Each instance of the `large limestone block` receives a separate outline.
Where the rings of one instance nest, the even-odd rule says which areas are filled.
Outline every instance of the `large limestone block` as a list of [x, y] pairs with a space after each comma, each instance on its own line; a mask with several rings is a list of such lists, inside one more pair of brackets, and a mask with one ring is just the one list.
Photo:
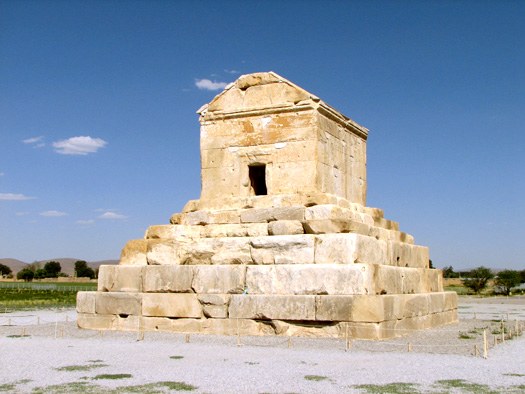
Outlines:
[[124, 247], [121, 252], [120, 261], [120, 265], [147, 265], [147, 260], [146, 256], [147, 252], [147, 241], [142, 239], [138, 240], [134, 240], [128, 241]]
[[429, 313], [437, 313], [445, 311], [445, 293], [443, 292], [436, 292], [438, 293], [433, 293], [429, 294]]
[[178, 249], [185, 243], [179, 240], [150, 239], [147, 243], [147, 264], [152, 265], [180, 264], [179, 260]]
[[429, 314], [430, 294], [407, 294], [404, 298], [404, 309], [403, 318], [409, 318], [425, 316]]
[[205, 293], [203, 294], [198, 294], [198, 299], [201, 304], [206, 305], [215, 305], [220, 306], [229, 304], [231, 298], [231, 294], [209, 294]]
[[198, 294], [199, 301], [203, 307], [203, 312], [206, 317], [211, 318], [224, 318], [228, 317], [228, 306], [231, 298], [231, 294]]
[[102, 265], [99, 268], [98, 291], [107, 292], [142, 292], [142, 279], [145, 266]]
[[340, 321], [363, 322], [379, 322], [385, 320], [385, 307], [384, 302], [385, 298], [380, 296], [344, 295], [330, 296], [332, 295], [321, 295], [316, 297], [316, 320], [325, 321]]
[[340, 206], [333, 204], [325, 204], [321, 205], [316, 205], [305, 208], [305, 220], [322, 220], [326, 219], [333, 220], [359, 220], [359, 216], [353, 211], [349, 209], [340, 207]]
[[246, 274], [246, 286], [248, 294], [267, 294], [284, 295], [288, 294], [301, 295], [321, 294], [338, 295], [361, 294], [373, 294], [373, 267], [363, 264], [344, 265], [336, 264], [326, 264], [320, 265], [314, 264], [302, 265], [272, 265], [248, 266]]
[[249, 238], [241, 237], [233, 237], [229, 238], [204, 238], [188, 243], [179, 245], [177, 252], [179, 264], [192, 264], [196, 265], [209, 264], [248, 264], [252, 262], [250, 250]]
[[112, 315], [91, 314], [87, 313], [77, 313], [77, 326], [84, 329], [101, 330], [112, 330], [117, 329], [117, 320], [118, 316]]
[[202, 307], [204, 316], [208, 318], [217, 318], [224, 319], [228, 317], [228, 306], [226, 305], [203, 305]]
[[155, 317], [145, 316], [147, 317], [142, 317], [141, 328], [146, 331], [154, 331], [184, 333], [200, 333], [202, 330], [203, 319], [197, 318], [178, 318], [176, 319], [164, 317]]
[[268, 224], [268, 233], [273, 236], [278, 235], [289, 235], [304, 234], [304, 230], [301, 221], [295, 220], [276, 220], [278, 221], [273, 221]]
[[201, 210], [199, 211], [189, 212], [184, 214], [181, 220], [181, 224], [189, 226], [201, 225], [205, 225], [209, 223], [210, 223], [209, 213], [210, 212]]
[[233, 295], [229, 307], [229, 314], [230, 318], [269, 319], [296, 320], [315, 320], [315, 296], [287, 296], [265, 295], [253, 295], [244, 294], [240, 295]]
[[457, 310], [458, 306], [458, 297], [457, 293], [452, 291], [447, 291], [449, 292], [444, 292], [445, 296], [445, 305], [444, 309], [448, 311], [449, 310]]
[[106, 315], [140, 315], [142, 307], [142, 293], [104, 292], [97, 292], [96, 295], [95, 305], [97, 314]]
[[193, 266], [179, 265], [161, 265], [157, 266], [149, 266], [144, 269], [143, 280], [143, 292], [179, 292], [183, 293], [188, 292], [192, 292], [193, 270]]
[[145, 316], [167, 317], [188, 318], [198, 318], [202, 316], [202, 307], [198, 299], [196, 294], [178, 293], [149, 293], [143, 294], [142, 305], [142, 315]]
[[268, 223], [249, 223], [247, 224], [212, 224], [202, 227], [202, 236], [211, 238], [228, 237], [245, 237], [268, 236]]
[[443, 278], [442, 271], [437, 269], [429, 269], [425, 270], [427, 278], [428, 284], [428, 291], [433, 292], [443, 292]]
[[238, 318], [232, 319], [215, 319], [211, 318], [202, 320], [202, 332], [218, 335], [238, 335], [247, 336], [270, 335], [275, 333], [271, 326], [251, 319], [242, 319]]
[[201, 231], [201, 226], [196, 226], [176, 225], [170, 224], [172, 225], [160, 225], [150, 226], [147, 230], [145, 236], [146, 239], [177, 239], [181, 237], [197, 238], [200, 237]]
[[314, 262], [314, 237], [307, 235], [284, 235], [282, 236], [260, 237], [254, 237], [250, 239], [251, 251], [251, 257], [254, 264], [309, 264]]
[[425, 268], [429, 268], [429, 249], [426, 247], [393, 241], [389, 241], [388, 244], [388, 263], [391, 265], [403, 267]]
[[383, 218], [375, 218], [374, 221], [375, 225], [387, 229], [392, 230], [399, 231], [399, 223]]
[[331, 219], [315, 219], [313, 220], [305, 220], [304, 223], [305, 232], [309, 234], [326, 234], [349, 233], [356, 233], [366, 235], [370, 234], [370, 227], [366, 224], [359, 222], [349, 220]]
[[264, 208], [256, 208], [248, 209], [242, 212], [240, 217], [241, 223], [260, 223], [269, 222], [277, 220], [298, 220], [300, 221], [304, 220], [304, 216], [305, 208], [300, 206], [288, 207]]
[[245, 289], [246, 266], [242, 265], [216, 265], [208, 266], [203, 265], [195, 267], [194, 272], [193, 288], [196, 293], [201, 294], [227, 294], [242, 293]]
[[95, 306], [96, 292], [90, 291], [91, 292], [82, 291], [77, 292], [76, 305], [76, 309], [77, 313], [95, 314]]
[[359, 234], [325, 234], [323, 235], [316, 235], [315, 252], [315, 262], [318, 264], [329, 264], [333, 263], [346, 264], [360, 263], [367, 264], [384, 264], [387, 254], [387, 246], [385, 242], [377, 239]]
[[384, 265], [377, 265], [375, 275], [375, 284], [376, 294], [403, 294], [426, 293], [430, 291], [430, 284], [427, 276], [428, 270], [417, 268], [396, 267]]

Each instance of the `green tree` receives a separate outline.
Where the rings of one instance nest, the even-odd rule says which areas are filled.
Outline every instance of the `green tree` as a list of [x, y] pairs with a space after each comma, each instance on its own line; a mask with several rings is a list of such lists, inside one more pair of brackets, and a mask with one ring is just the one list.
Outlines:
[[56, 278], [61, 271], [61, 266], [59, 262], [53, 261], [48, 261], [44, 266], [44, 268], [43, 268], [46, 272], [46, 276], [44, 277], [51, 278]]
[[480, 266], [468, 272], [467, 277], [463, 279], [463, 284], [469, 288], [477, 294], [479, 294], [487, 285], [489, 280], [495, 276], [490, 269], [483, 266]]
[[11, 268], [3, 264], [0, 264], [0, 276], [5, 276], [10, 275], [12, 272]]
[[504, 270], [499, 272], [497, 276], [495, 281], [495, 285], [498, 286], [501, 291], [506, 295], [510, 295], [512, 288], [518, 286], [520, 283], [520, 272], [513, 270]]
[[17, 279], [22, 280], [29, 282], [33, 280], [34, 274], [33, 270], [31, 268], [27, 267], [17, 273]]
[[520, 271], [520, 283], [525, 283], [525, 270], [521, 270], [523, 271]]
[[47, 271], [46, 270], [42, 268], [39, 268], [34, 271], [34, 279], [42, 279], [48, 277], [47, 275]]
[[92, 268], [88, 266], [86, 261], [78, 260], [80, 261], [75, 262], [75, 272], [77, 277], [88, 277], [92, 280], [95, 276], [95, 272]]
[[459, 273], [455, 272], [452, 266], [448, 266], [443, 268], [443, 277], [446, 278], [457, 278], [459, 277]]

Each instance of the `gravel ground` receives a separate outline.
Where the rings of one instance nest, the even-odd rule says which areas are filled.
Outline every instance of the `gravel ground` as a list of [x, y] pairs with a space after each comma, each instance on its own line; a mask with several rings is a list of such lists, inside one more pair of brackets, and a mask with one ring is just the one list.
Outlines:
[[[17, 393], [38, 392], [84, 393], [115, 392], [173, 392], [194, 387], [196, 393], [387, 393], [427, 392], [432, 393], [454, 393], [525, 392], [525, 335], [490, 348], [488, 359], [472, 356], [476, 344], [481, 348], [482, 329], [486, 327], [490, 337], [500, 327], [498, 322], [472, 318], [495, 312], [494, 321], [508, 314], [511, 321], [524, 315], [525, 298], [480, 299], [460, 298], [460, 323], [436, 329], [416, 332], [402, 338], [386, 341], [353, 341], [350, 351], [345, 351], [344, 340], [292, 338], [291, 342], [281, 337], [242, 337], [240, 347], [236, 337], [191, 335], [187, 343], [185, 334], [147, 333], [141, 341], [136, 333], [87, 331], [77, 329], [74, 322], [75, 311], [42, 311], [0, 315], [0, 391]], [[459, 334], [465, 334], [470, 339], [461, 339]], [[412, 351], [407, 353], [409, 342]]]

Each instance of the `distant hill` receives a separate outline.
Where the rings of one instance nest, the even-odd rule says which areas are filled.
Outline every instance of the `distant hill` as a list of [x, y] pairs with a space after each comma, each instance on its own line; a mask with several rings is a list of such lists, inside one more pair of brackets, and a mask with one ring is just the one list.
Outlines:
[[1, 258], [0, 260], [0, 264], [10, 267], [14, 275], [18, 272], [24, 268], [28, 266], [28, 264], [22, 261], [16, 259], [10, 258]]
[[[4, 264], [12, 269], [14, 275], [21, 270], [26, 267], [30, 265], [35, 265], [39, 268], [43, 268], [46, 263], [50, 261], [56, 261], [60, 263], [62, 270], [62, 272], [69, 276], [74, 276], [74, 266], [75, 262], [83, 259], [75, 258], [55, 258], [42, 260], [34, 262], [30, 264], [16, 259], [4, 258], [0, 260], [0, 264]], [[120, 260], [101, 260], [103, 261], [87, 262], [88, 266], [95, 270], [101, 265], [111, 265], [118, 264]]]

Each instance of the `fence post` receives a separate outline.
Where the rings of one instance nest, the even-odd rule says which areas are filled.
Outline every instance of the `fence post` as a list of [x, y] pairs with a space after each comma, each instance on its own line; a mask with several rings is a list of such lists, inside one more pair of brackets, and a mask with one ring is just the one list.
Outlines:
[[488, 357], [488, 348], [487, 337], [486, 330], [483, 330], [483, 358], [487, 359]]
[[238, 347], [241, 346], [240, 331], [239, 320], [237, 317], [236, 321], [237, 335], [237, 345]]

